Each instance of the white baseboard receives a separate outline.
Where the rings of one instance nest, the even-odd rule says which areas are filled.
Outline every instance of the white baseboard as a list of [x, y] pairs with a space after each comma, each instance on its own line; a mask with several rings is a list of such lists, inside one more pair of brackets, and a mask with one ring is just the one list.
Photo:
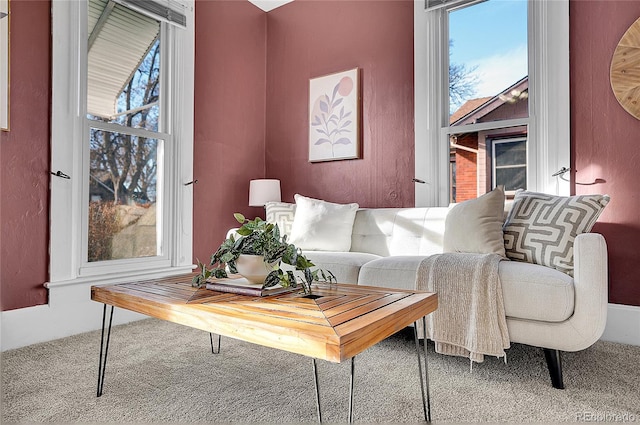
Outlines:
[[603, 336], [601, 338], [602, 340], [640, 346], [640, 307], [616, 304], [608, 304], [607, 322]]
[[[101, 329], [103, 305], [90, 300], [90, 285], [73, 285], [56, 288], [50, 288], [50, 300], [49, 304], [1, 312], [0, 317], [0, 351], [4, 351], [94, 330]], [[640, 346], [640, 307], [615, 304], [609, 304], [607, 324], [601, 340]], [[113, 321], [114, 325], [126, 323], [146, 318], [147, 316], [121, 309], [115, 309]]]
[[[90, 285], [75, 285], [49, 289], [49, 304], [0, 312], [0, 351], [4, 351], [94, 330], [101, 329], [102, 325], [103, 304], [95, 302], [90, 299]], [[146, 318], [147, 316], [121, 309], [114, 309], [113, 324], [121, 324]]]

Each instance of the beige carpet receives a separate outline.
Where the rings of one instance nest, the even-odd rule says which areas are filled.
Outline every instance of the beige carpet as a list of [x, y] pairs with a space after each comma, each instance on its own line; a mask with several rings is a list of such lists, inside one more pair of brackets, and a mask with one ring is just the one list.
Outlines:
[[[222, 354], [211, 355], [208, 333], [152, 319], [113, 328], [103, 396], [96, 399], [96, 388], [100, 334], [93, 332], [1, 353], [2, 403], [0, 422], [105, 423], [125, 422], [146, 423], [252, 423], [296, 423], [316, 421], [316, 413], [311, 359], [222, 337]], [[563, 353], [565, 390], [551, 388], [542, 350], [517, 344], [507, 351], [508, 365], [499, 359], [489, 358], [470, 372], [468, 360], [434, 354], [430, 343], [429, 370], [434, 422], [584, 422], [640, 421], [640, 347], [600, 342], [580, 353]], [[418, 423], [423, 419], [415, 347], [411, 333], [403, 331], [356, 357], [354, 422]], [[319, 361], [318, 366], [324, 421], [331, 423], [343, 423], [347, 420], [349, 363], [335, 364]]]

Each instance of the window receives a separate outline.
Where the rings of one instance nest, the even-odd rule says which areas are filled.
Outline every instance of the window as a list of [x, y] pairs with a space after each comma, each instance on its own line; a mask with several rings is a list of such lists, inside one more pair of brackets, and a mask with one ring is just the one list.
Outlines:
[[[494, 138], [518, 137], [525, 157], [525, 184], [528, 189], [551, 193], [568, 194], [569, 185], [551, 175], [569, 162], [568, 0], [545, 2], [533, 0], [428, 0], [415, 3], [415, 94], [416, 178], [429, 184], [416, 185], [416, 206], [446, 205], [450, 200], [458, 202], [478, 196], [493, 188], [496, 176], [493, 146]], [[456, 165], [455, 182], [449, 170], [452, 157]], [[497, 174], [506, 180], [510, 174], [503, 169]], [[512, 186], [520, 186], [521, 182], [508, 182]]]
[[507, 194], [513, 194], [518, 189], [526, 189], [526, 174], [527, 170], [526, 159], [526, 147], [527, 141], [523, 138], [515, 138], [513, 139], [497, 139], [492, 141], [492, 179], [493, 183], [492, 187], [503, 186]]
[[51, 193], [51, 261], [49, 286], [120, 279], [135, 276], [161, 276], [191, 271], [192, 229], [192, 188], [184, 183], [192, 181], [193, 127], [182, 123], [193, 123], [193, 5], [189, 1], [175, 2], [88, 0], [79, 2], [56, 2], [52, 4], [53, 26], [53, 69], [52, 170], [60, 170], [72, 178], [66, 180], [52, 176]]
[[[161, 51], [161, 26], [159, 21], [119, 4], [112, 4], [99, 0], [88, 0], [87, 117], [89, 155], [88, 174], [88, 192], [85, 196], [88, 204], [86, 255], [88, 263], [122, 259], [163, 256], [165, 248], [162, 218], [171, 216], [164, 202], [164, 178], [171, 179], [170, 167], [166, 167], [163, 154], [166, 143], [172, 143], [171, 135], [162, 132], [163, 112], [160, 107], [161, 83], [164, 72]], [[116, 62], [112, 61], [114, 56], [120, 59]]]

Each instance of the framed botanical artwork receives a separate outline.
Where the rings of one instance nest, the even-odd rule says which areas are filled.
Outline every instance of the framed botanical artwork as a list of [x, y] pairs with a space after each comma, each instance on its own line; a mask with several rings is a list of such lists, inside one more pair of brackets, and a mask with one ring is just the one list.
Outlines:
[[0, 130], [9, 130], [9, 0], [0, 0]]
[[359, 68], [310, 79], [309, 92], [309, 162], [315, 162], [348, 159], [355, 159], [360, 157], [360, 97]]

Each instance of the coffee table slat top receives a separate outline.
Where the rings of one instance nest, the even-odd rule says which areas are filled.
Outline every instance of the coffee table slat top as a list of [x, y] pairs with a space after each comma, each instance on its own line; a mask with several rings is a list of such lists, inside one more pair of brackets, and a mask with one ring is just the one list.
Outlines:
[[313, 293], [318, 299], [305, 298], [301, 291], [287, 293], [266, 297], [253, 297], [219, 292], [191, 287], [192, 274], [131, 283], [91, 286], [91, 300], [142, 313], [146, 315], [229, 337], [325, 360], [336, 362], [347, 360], [437, 309], [437, 295], [432, 293], [348, 284], [319, 284], [313, 286]]

